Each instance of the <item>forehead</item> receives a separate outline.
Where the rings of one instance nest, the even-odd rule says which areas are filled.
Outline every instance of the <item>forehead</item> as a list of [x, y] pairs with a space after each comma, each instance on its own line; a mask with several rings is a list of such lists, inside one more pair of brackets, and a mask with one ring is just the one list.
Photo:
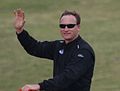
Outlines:
[[60, 23], [67, 23], [65, 24], [70, 23], [76, 23], [76, 19], [75, 16], [71, 15], [66, 15], [62, 17], [60, 21]]

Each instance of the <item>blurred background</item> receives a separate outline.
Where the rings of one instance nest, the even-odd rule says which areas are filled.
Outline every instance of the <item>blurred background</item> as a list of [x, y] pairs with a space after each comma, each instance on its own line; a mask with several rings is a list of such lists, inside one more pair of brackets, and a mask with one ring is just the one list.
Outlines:
[[32, 36], [37, 39], [42, 41], [46, 40], [50, 41], [52, 40], [61, 39], [61, 37], [59, 33], [59, 28], [58, 26], [59, 22], [59, 18], [61, 14], [64, 10], [74, 10], [78, 12], [81, 16], [82, 20], [81, 25], [80, 35], [91, 44], [95, 51], [96, 55], [96, 62], [94, 74], [92, 84], [91, 91], [120, 91], [120, 71], [119, 73], [120, 67], [120, 36], [119, 38], [120, 32], [120, 0], [0, 0], [0, 91], [18, 91], [19, 88], [26, 84], [31, 83], [37, 83], [52, 77], [52, 61], [44, 59], [38, 58], [28, 55], [17, 40], [15, 30], [13, 25], [14, 17], [13, 11], [16, 9], [20, 8], [24, 10], [25, 12], [26, 21], [25, 28], [29, 33]]

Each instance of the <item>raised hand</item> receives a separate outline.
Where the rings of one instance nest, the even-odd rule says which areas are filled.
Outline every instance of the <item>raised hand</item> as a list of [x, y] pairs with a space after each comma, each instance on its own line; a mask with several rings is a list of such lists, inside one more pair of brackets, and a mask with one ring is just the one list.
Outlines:
[[14, 11], [15, 18], [14, 25], [15, 28], [17, 33], [19, 34], [20, 33], [23, 31], [24, 23], [25, 25], [25, 19], [24, 21], [25, 18], [24, 11], [20, 9], [18, 9]]

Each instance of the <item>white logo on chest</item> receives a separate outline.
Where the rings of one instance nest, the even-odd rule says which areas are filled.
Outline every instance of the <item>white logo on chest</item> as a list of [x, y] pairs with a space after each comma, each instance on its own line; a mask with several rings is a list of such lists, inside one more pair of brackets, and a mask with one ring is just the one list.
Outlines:
[[78, 54], [78, 57], [83, 57], [81, 58], [85, 57], [81, 54]]
[[60, 50], [59, 51], [60, 54], [64, 54], [64, 49], [62, 49]]

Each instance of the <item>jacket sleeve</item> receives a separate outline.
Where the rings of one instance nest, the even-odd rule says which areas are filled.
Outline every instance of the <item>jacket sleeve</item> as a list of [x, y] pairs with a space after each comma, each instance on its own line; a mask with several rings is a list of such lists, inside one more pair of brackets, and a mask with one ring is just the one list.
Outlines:
[[74, 58], [73, 56], [71, 61], [70, 59], [70, 61], [67, 65], [65, 69], [61, 74], [56, 76], [51, 79], [45, 80], [43, 82], [39, 83], [39, 84], [41, 88], [41, 90], [50, 91], [62, 91], [62, 89], [68, 88], [68, 87], [79, 79], [83, 77], [82, 76], [86, 74], [86, 73], [89, 69], [93, 69], [94, 63], [92, 54], [87, 50], [79, 50], [81, 51], [74, 54]]
[[27, 52], [28, 53], [31, 55], [38, 57], [44, 58], [53, 59], [54, 51], [54, 45], [55, 47], [54, 42], [50, 42], [46, 41], [42, 42], [38, 41], [33, 38], [24, 30], [22, 33], [18, 34], [17, 33], [17, 37], [23, 47]]

